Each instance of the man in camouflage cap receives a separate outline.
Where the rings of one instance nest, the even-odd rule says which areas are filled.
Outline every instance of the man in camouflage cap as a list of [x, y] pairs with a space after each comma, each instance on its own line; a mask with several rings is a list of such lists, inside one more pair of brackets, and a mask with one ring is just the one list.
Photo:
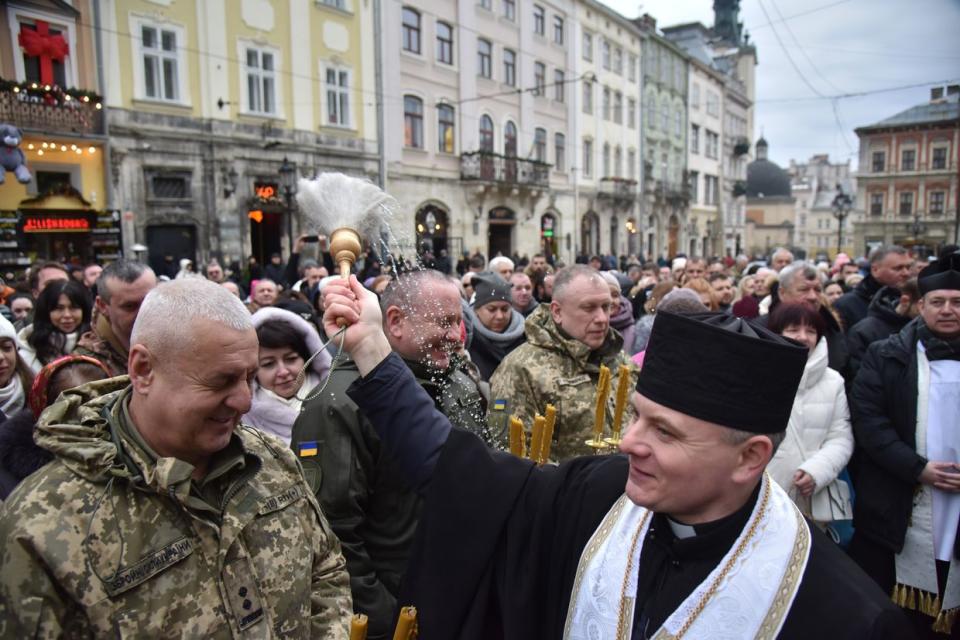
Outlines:
[[35, 441], [55, 454], [56, 459], [22, 483], [0, 510], [0, 637], [230, 637], [238, 635], [347, 638], [351, 611], [348, 577], [339, 547], [293, 455], [280, 441], [239, 424], [251, 403], [250, 383], [258, 367], [258, 341], [243, 303], [220, 286], [201, 279], [185, 279], [160, 286], [147, 295], [133, 328], [127, 376], [93, 383], [69, 391], [40, 418]]
[[[608, 325], [612, 302], [609, 287], [596, 270], [584, 265], [573, 265], [557, 272], [554, 283], [552, 303], [540, 305], [525, 321], [527, 342], [513, 350], [501, 363], [491, 378], [490, 424], [503, 438], [509, 416], [514, 414], [530, 429], [536, 413], [544, 414], [547, 403], [555, 406], [557, 414], [551, 457], [560, 460], [594, 452], [583, 443], [591, 437], [595, 416], [597, 385], [601, 363], [611, 369], [613, 391], [617, 388], [620, 364], [628, 364], [623, 351], [623, 338]], [[613, 396], [611, 392], [606, 418], [608, 432], [612, 426]], [[632, 409], [628, 409], [623, 424], [629, 424]]]

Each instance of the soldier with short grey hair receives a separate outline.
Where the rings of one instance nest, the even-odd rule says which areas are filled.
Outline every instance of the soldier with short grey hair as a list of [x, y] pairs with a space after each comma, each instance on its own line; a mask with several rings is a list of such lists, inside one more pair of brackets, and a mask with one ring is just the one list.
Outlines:
[[[552, 455], [559, 460], [593, 452], [584, 443], [590, 436], [594, 424], [597, 385], [601, 364], [609, 367], [612, 374], [612, 388], [616, 389], [619, 378], [619, 365], [628, 363], [623, 350], [623, 339], [610, 325], [611, 293], [607, 284], [594, 268], [579, 264], [561, 269], [556, 273], [551, 304], [542, 304], [526, 319], [525, 330], [527, 341], [507, 355], [491, 377], [491, 423], [501, 434], [505, 433], [508, 416], [515, 415], [531, 428], [536, 414], [544, 414], [548, 403], [558, 410]], [[612, 406], [607, 412], [608, 429], [612, 427]]]
[[156, 288], [146, 296], [132, 331], [128, 376], [91, 383], [69, 390], [40, 417], [35, 437], [37, 444], [54, 454], [55, 460], [24, 481], [0, 509], [0, 637], [216, 637], [230, 636], [347, 638], [352, 608], [345, 563], [339, 547], [293, 455], [281, 441], [239, 423], [251, 404], [250, 382], [258, 367], [258, 341], [249, 315], [240, 300], [225, 289], [204, 279], [182, 279]]

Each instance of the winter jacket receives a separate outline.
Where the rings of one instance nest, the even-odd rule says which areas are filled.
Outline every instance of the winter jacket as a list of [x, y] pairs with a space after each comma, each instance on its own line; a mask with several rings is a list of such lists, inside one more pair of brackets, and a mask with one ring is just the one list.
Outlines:
[[[568, 336], [554, 322], [548, 306], [542, 304], [525, 322], [527, 341], [507, 356], [491, 378], [491, 420], [494, 425], [500, 419], [499, 434], [506, 434], [506, 419], [513, 415], [519, 418], [529, 430], [533, 426], [535, 414], [544, 414], [547, 404], [552, 404], [557, 412], [551, 458], [561, 461], [574, 456], [595, 453], [583, 443], [591, 437], [595, 420], [596, 394], [601, 363], [611, 369], [611, 388], [606, 415], [606, 433], [613, 428], [613, 402], [619, 379], [619, 366], [630, 364], [622, 350], [624, 340], [615, 330], [609, 327], [604, 344], [598, 350], [592, 350], [585, 344]], [[633, 411], [628, 403], [622, 426], [628, 425]], [[628, 389], [635, 388], [636, 369], [631, 366], [631, 379]]]
[[[18, 332], [17, 339], [19, 346], [19, 355], [30, 368], [34, 374], [39, 373], [43, 366], [48, 363], [41, 362], [34, 347], [28, 342], [33, 330], [32, 324], [25, 327]], [[78, 345], [79, 332], [74, 332], [66, 335], [66, 340], [61, 355], [70, 355]]]
[[464, 318], [465, 322], [470, 325], [467, 332], [470, 337], [468, 348], [471, 358], [479, 370], [482, 380], [489, 381], [495, 370], [508, 354], [525, 342], [524, 317], [521, 313], [511, 307], [511, 315], [510, 322], [505, 330], [501, 334], [485, 328], [471, 307], [467, 307], [468, 311]]
[[123, 347], [113, 332], [108, 319], [94, 309], [93, 328], [81, 335], [74, 353], [91, 357], [100, 361], [109, 369], [111, 376], [126, 375], [129, 353]]
[[861, 320], [867, 317], [871, 301], [883, 285], [868, 274], [853, 290], [846, 293], [836, 300], [833, 304], [834, 309], [838, 312], [842, 321], [844, 330], [848, 331]]
[[917, 327], [923, 318], [916, 318], [905, 326], [900, 332], [869, 346], [853, 384], [850, 401], [856, 444], [857, 465], [854, 479], [857, 496], [854, 508], [854, 526], [858, 533], [895, 552], [902, 550], [916, 486], [927, 460], [916, 451], [916, 429], [918, 390]]
[[891, 335], [900, 331], [912, 318], [898, 314], [896, 310], [900, 300], [900, 294], [897, 289], [890, 287], [882, 287], [871, 300], [866, 317], [848, 329], [847, 338], [848, 350], [850, 355], [849, 366], [850, 380], [855, 376], [868, 347], [874, 342], [885, 339]]
[[155, 458], [136, 442], [123, 404], [131, 389], [125, 376], [72, 388], [42, 414], [37, 429], [36, 442], [57, 458], [22, 483], [0, 509], [0, 638], [183, 637], [229, 638], [239, 636], [347, 639], [351, 606], [343, 557], [293, 454], [278, 440], [241, 425], [234, 430], [229, 444], [211, 459], [209, 472], [201, 482], [190, 479], [194, 466], [174, 458]]
[[[392, 637], [396, 616], [397, 597], [419, 518], [421, 501], [417, 494], [405, 485], [372, 427], [345, 391], [360, 377], [355, 364], [348, 359], [335, 368], [323, 393], [308, 401], [294, 424], [291, 445], [302, 465], [309, 485], [317, 497], [343, 547], [356, 611], [366, 614], [370, 619], [369, 640]], [[451, 422], [482, 436], [485, 432], [484, 411], [475, 383], [454, 365], [446, 374], [430, 374], [422, 366], [406, 362], [437, 407]]]
[[8, 417], [0, 426], [0, 500], [6, 500], [8, 496], [19, 483], [53, 459], [53, 455], [36, 445], [33, 439], [35, 420], [32, 410], [28, 407], [20, 410]]
[[793, 475], [799, 469], [810, 475], [816, 483], [816, 491], [820, 491], [836, 479], [848, 462], [853, 451], [854, 443], [843, 379], [839, 373], [827, 367], [828, 355], [825, 337], [821, 339], [814, 350], [810, 353], [790, 415], [785, 438], [767, 468], [773, 479], [799, 503], [793, 484]]
[[[260, 386], [256, 379], [252, 383], [252, 397], [251, 408], [243, 418], [244, 423], [277, 437], [289, 445], [293, 424], [301, 410], [301, 402], [295, 398], [285, 399]], [[279, 322], [291, 326], [303, 339], [310, 354], [318, 354], [310, 364], [309, 370], [312, 380], [305, 380], [298, 395], [302, 397], [321, 380], [326, 377], [331, 361], [331, 355], [326, 351], [321, 351], [322, 345], [318, 332], [311, 324], [295, 313], [275, 307], [263, 307], [253, 314], [252, 321], [255, 328], [259, 329], [263, 324]]]

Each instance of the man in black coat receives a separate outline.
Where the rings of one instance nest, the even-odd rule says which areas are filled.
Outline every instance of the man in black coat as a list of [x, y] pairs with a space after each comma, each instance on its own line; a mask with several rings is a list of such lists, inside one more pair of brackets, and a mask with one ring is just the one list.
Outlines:
[[[633, 402], [639, 418], [626, 430], [620, 449], [628, 456], [590, 456], [546, 467], [485, 448], [476, 438], [450, 426], [419, 389], [380, 333], [376, 302], [355, 281], [332, 283], [324, 290], [327, 330], [333, 332], [340, 317], [350, 324], [344, 339], [363, 377], [348, 392], [374, 426], [409, 483], [425, 494], [425, 509], [400, 602], [417, 606], [422, 635], [432, 640], [506, 638], [649, 638], [653, 637], [910, 638], [911, 632], [895, 606], [827, 539], [804, 522], [790, 499], [762, 472], [785, 428], [807, 353], [783, 338], [721, 313], [692, 317], [658, 314]], [[727, 374], [722, 381], [691, 373], [696, 368], [722, 367]]]
[[858, 322], [866, 317], [871, 300], [883, 286], [899, 289], [910, 277], [910, 269], [912, 261], [907, 250], [899, 246], [880, 246], [869, 255], [870, 273], [853, 289], [835, 301], [834, 306], [841, 318], [844, 330], [848, 331]]
[[847, 337], [850, 379], [854, 378], [870, 344], [887, 338], [903, 329], [917, 314], [917, 304], [919, 300], [919, 292], [915, 279], [910, 279], [898, 290], [892, 287], [884, 287], [879, 290], [872, 300], [866, 317], [848, 330]]
[[878, 584], [910, 612], [921, 637], [935, 637], [930, 627], [948, 634], [960, 605], [960, 571], [953, 570], [960, 541], [956, 512], [960, 498], [960, 440], [956, 427], [960, 379], [960, 272], [960, 253], [931, 265], [919, 273], [920, 315], [891, 337], [870, 345], [853, 385], [850, 405], [857, 446], [856, 484], [858, 491], [854, 511], [854, 534], [849, 553]]

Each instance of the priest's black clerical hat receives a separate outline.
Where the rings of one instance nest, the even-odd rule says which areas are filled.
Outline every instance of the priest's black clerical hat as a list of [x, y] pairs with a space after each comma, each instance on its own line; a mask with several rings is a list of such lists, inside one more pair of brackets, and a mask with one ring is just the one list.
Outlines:
[[636, 389], [648, 399], [689, 416], [735, 429], [763, 434], [783, 431], [786, 427], [807, 359], [807, 349], [766, 329], [725, 313], [705, 313], [679, 315], [662, 312], [656, 315]]
[[920, 293], [924, 295], [931, 291], [943, 289], [954, 290], [960, 290], [960, 251], [943, 257], [921, 270], [918, 276], [918, 286]]

